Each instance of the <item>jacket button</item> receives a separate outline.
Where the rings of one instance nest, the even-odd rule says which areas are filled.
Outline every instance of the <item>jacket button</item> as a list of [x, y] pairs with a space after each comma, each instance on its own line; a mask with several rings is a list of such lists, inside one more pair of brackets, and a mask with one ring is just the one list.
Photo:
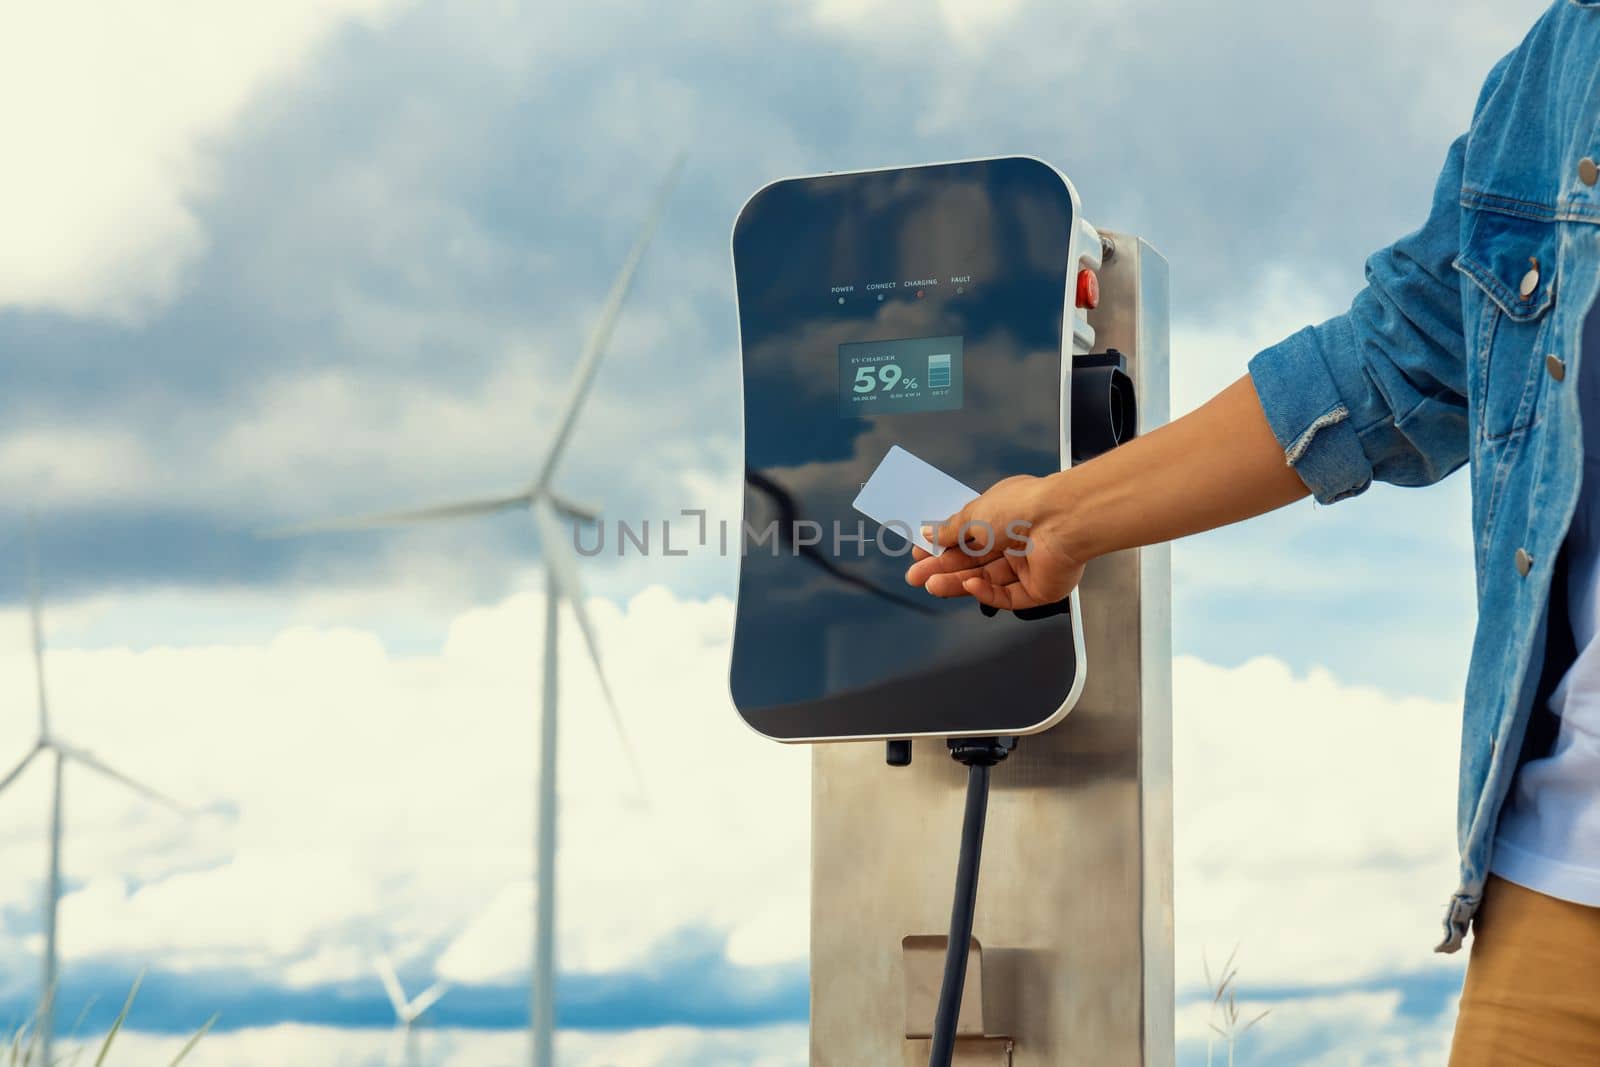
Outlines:
[[1579, 161], [1578, 170], [1579, 178], [1585, 186], [1595, 186], [1600, 179], [1600, 167], [1592, 157], [1586, 157]]
[[1518, 571], [1521, 576], [1526, 577], [1531, 571], [1534, 563], [1534, 559], [1530, 553], [1524, 548], [1518, 548], [1515, 555], [1515, 564]]
[[1556, 381], [1560, 382], [1564, 380], [1566, 367], [1563, 360], [1553, 354], [1548, 354], [1545, 363], [1548, 374]]
[[1530, 300], [1539, 286], [1540, 276], [1538, 268], [1534, 267], [1523, 276], [1520, 286], [1520, 295], [1523, 300]]

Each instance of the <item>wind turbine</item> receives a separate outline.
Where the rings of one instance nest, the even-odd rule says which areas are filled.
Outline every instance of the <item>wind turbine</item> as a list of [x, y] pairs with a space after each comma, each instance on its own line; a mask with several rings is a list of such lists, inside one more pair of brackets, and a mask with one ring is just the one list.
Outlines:
[[530, 996], [530, 1061], [533, 1067], [554, 1067], [555, 1010], [555, 858], [557, 839], [558, 631], [560, 602], [565, 600], [573, 612], [598, 677], [610, 719], [638, 782], [644, 780], [602, 665], [596, 635], [586, 607], [574, 549], [561, 520], [565, 518], [580, 522], [598, 521], [599, 511], [557, 493], [552, 483], [638, 268], [660, 221], [684, 160], [680, 153], [670, 167], [642, 229], [614, 281], [575, 368], [571, 390], [548, 449], [532, 481], [524, 490], [505, 496], [468, 500], [401, 512], [363, 516], [280, 531], [280, 535], [373, 528], [466, 518], [522, 509], [530, 512], [546, 570], [545, 617], [539, 760], [535, 805], [535, 863], [536, 909], [532, 948]]
[[396, 1015], [396, 1033], [401, 1053], [397, 1056], [391, 1053], [391, 1063], [411, 1067], [416, 1067], [417, 1062], [414, 1026], [421, 1018], [448, 990], [448, 983], [441, 980], [436, 982], [414, 998], [407, 999], [392, 963], [386, 955], [380, 955], [373, 961]]
[[83, 749], [68, 743], [55, 734], [50, 721], [44, 665], [44, 638], [35, 539], [30, 532], [28, 555], [28, 587], [31, 639], [36, 681], [38, 734], [30, 751], [0, 781], [0, 793], [12, 785], [36, 758], [45, 755], [51, 760], [52, 794], [47, 873], [43, 904], [45, 923], [45, 943], [40, 1001], [33, 1039], [40, 1051], [40, 1064], [51, 1064], [58, 968], [58, 908], [61, 880], [61, 851], [63, 827], [63, 771], [70, 762], [108, 778], [150, 801], [182, 814], [185, 809], [167, 797], [120, 772]]

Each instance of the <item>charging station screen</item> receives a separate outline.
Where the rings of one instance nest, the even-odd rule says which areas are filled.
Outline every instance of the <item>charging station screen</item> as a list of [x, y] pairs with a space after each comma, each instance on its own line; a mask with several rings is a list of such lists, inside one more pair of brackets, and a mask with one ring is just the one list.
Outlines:
[[932, 412], [956, 409], [962, 407], [962, 337], [957, 336], [846, 343], [839, 346], [840, 415], [853, 417], [890, 412]]
[[1060, 470], [1062, 352], [1073, 216], [1070, 191], [1055, 170], [1035, 159], [1013, 158], [782, 181], [759, 191], [739, 216], [733, 240], [744, 380], [745, 508], [731, 686], [737, 708], [756, 730], [783, 739], [882, 737], [1029, 728], [1050, 718], [1067, 698], [1076, 670], [1071, 620], [1064, 616], [1025, 622], [1006, 612], [987, 618], [971, 599], [940, 600], [904, 583], [911, 545], [851, 507], [864, 482], [896, 444], [978, 491], [1011, 474], [1045, 475]]

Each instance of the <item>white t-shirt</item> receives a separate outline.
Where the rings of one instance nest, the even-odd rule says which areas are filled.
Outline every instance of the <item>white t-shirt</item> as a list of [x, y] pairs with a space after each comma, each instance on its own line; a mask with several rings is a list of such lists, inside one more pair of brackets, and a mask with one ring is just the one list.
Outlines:
[[1577, 384], [1584, 441], [1583, 474], [1578, 505], [1567, 538], [1566, 608], [1577, 655], [1548, 700], [1548, 709], [1560, 720], [1555, 743], [1547, 755], [1527, 762], [1519, 770], [1498, 830], [1490, 869], [1505, 879], [1555, 898], [1600, 908], [1600, 639], [1600, 493], [1600, 305], [1598, 301], [1585, 319], [1582, 366]]

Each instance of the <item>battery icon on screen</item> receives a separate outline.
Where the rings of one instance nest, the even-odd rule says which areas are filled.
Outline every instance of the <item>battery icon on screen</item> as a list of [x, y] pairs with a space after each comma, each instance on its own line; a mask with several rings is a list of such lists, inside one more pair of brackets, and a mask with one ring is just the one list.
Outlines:
[[952, 383], [951, 354], [936, 354], [928, 356], [927, 375], [927, 383], [929, 388], [934, 389], [950, 388]]

